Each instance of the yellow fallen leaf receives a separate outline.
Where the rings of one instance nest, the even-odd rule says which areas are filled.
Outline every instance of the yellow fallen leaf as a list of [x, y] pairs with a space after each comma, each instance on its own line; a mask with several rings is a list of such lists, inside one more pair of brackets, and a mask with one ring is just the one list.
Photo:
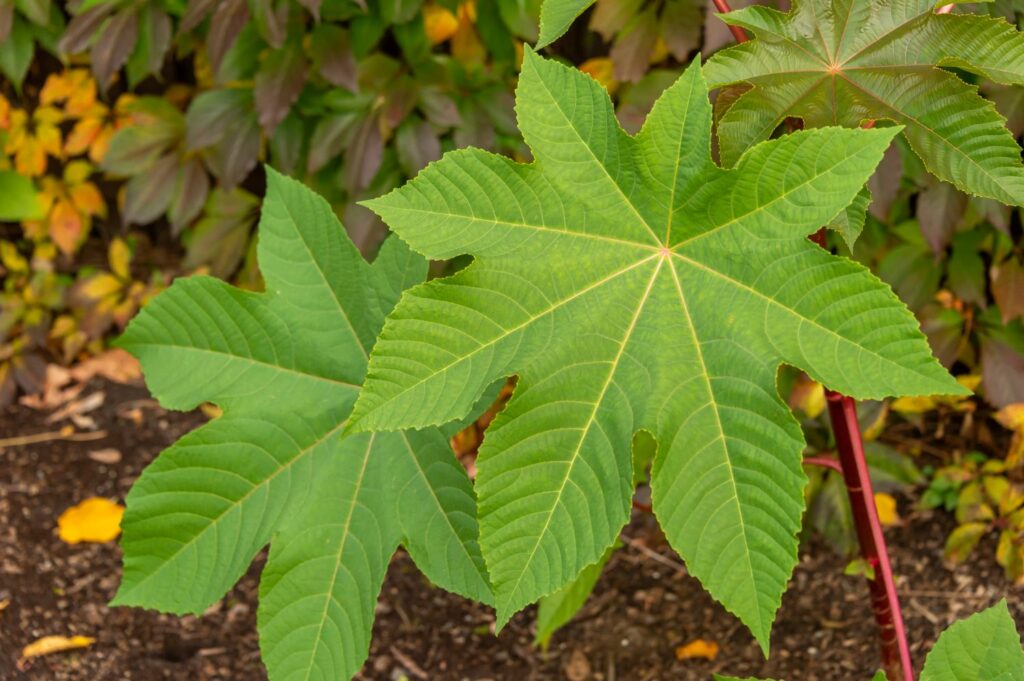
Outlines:
[[896, 524], [900, 519], [897, 509], [897, 504], [895, 499], [890, 495], [886, 493], [875, 493], [875, 502], [880, 523], [884, 526], [890, 526]]
[[70, 637], [60, 636], [45, 636], [24, 647], [22, 653], [22, 660], [64, 651], [89, 647], [95, 642], [94, 638], [83, 636], [74, 636]]
[[707, 641], [703, 639], [698, 639], [676, 648], [676, 656], [678, 660], [700, 659], [713, 660], [717, 657], [719, 650], [718, 644], [712, 641]]
[[93, 497], [85, 500], [63, 512], [58, 520], [59, 535], [62, 540], [71, 544], [83, 542], [106, 542], [114, 539], [120, 534], [120, 524], [124, 511], [124, 507], [110, 500], [99, 497]]

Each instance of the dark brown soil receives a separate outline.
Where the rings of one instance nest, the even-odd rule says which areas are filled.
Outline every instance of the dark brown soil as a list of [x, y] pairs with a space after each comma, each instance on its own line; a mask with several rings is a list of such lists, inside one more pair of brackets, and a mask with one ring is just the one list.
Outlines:
[[[649, 516], [638, 516], [626, 531], [627, 545], [612, 561], [592, 599], [574, 623], [556, 635], [547, 654], [532, 647], [532, 611], [521, 613], [499, 637], [493, 637], [493, 612], [430, 587], [402, 554], [394, 559], [379, 608], [372, 653], [361, 678], [367, 680], [433, 679], [444, 680], [707, 680], [716, 672], [791, 680], [865, 680], [877, 668], [875, 633], [863, 580], [843, 575], [844, 562], [813, 542], [804, 552], [774, 630], [772, 659], [766, 662], [744, 627], [712, 601], [684, 571]], [[123, 499], [133, 480], [158, 451], [204, 420], [201, 415], [164, 412], [147, 400], [144, 389], [95, 382], [89, 389], [106, 391], [105, 406], [90, 414], [108, 435], [98, 441], [56, 441], [0, 449], [0, 601], [11, 601], [0, 613], [0, 680], [207, 680], [258, 681], [266, 677], [258, 657], [255, 614], [259, 560], [236, 588], [202, 617], [174, 617], [143, 610], [106, 608], [119, 580], [120, 552], [115, 543], [67, 545], [56, 537], [56, 518], [66, 508], [91, 495]], [[913, 513], [911, 499], [902, 499], [904, 524], [888, 531], [918, 665], [946, 624], [1007, 596], [1018, 620], [1024, 622], [1024, 591], [1008, 584], [992, 559], [993, 547], [985, 544], [969, 564], [952, 571], [942, 563], [941, 548], [952, 522], [943, 514]], [[37, 658], [17, 669], [21, 648], [41, 635], [90, 635], [98, 641], [88, 649]], [[0, 438], [55, 431], [61, 424], [46, 424], [46, 414], [19, 407], [0, 412]], [[698, 638], [716, 642], [722, 649], [715, 661], [676, 661], [675, 648]], [[110, 447], [122, 452], [122, 461], [107, 465], [89, 459], [89, 451]], [[117, 415], [141, 405], [140, 423]]]

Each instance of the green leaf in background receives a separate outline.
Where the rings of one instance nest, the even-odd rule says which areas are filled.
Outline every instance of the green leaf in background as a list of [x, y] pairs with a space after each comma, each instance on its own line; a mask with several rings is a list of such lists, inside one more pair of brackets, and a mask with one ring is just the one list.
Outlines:
[[0, 73], [4, 74], [13, 84], [16, 89], [20, 89], [32, 60], [35, 48], [32, 27], [16, 16], [9, 34], [4, 40], [0, 40]]
[[540, 49], [548, 45], [561, 36], [568, 30], [574, 20], [593, 4], [595, 0], [544, 0], [541, 6], [539, 36], [535, 48]]
[[990, 608], [952, 625], [942, 634], [927, 659], [921, 675], [921, 681], [1024, 681], [1024, 652], [1021, 648], [1021, 641], [1005, 600]]
[[800, 0], [788, 14], [758, 4], [721, 16], [727, 23], [751, 30], [757, 39], [719, 52], [707, 63], [707, 78], [712, 89], [740, 82], [755, 86], [732, 104], [718, 125], [723, 162], [731, 165], [748, 147], [767, 138], [789, 116], [802, 119], [806, 127], [837, 125], [857, 127], [867, 120], [891, 120], [904, 126], [904, 136], [932, 174], [968, 193], [993, 198], [1008, 204], [1024, 205], [1024, 172], [1017, 143], [992, 104], [954, 74], [940, 67], [959, 67], [1001, 84], [1024, 84], [1024, 36], [1002, 19], [973, 15], [934, 13], [935, 3], [922, 0], [895, 0], [886, 4], [870, 0]]
[[44, 217], [42, 206], [37, 193], [31, 180], [13, 171], [0, 171], [0, 221], [13, 221], [40, 219]]
[[[935, 646], [927, 658], [919, 681], [1024, 681], [1024, 652], [1021, 648], [1021, 641], [1005, 599], [990, 608], [953, 624], [941, 634]], [[715, 681], [759, 681], [752, 678], [744, 679], [715, 675]], [[886, 675], [880, 670], [871, 681], [886, 681]]]
[[872, 172], [897, 130], [826, 129], [796, 133], [751, 149], [732, 170], [721, 170], [710, 158], [711, 108], [700, 66], [695, 63], [657, 102], [635, 138], [618, 127], [607, 92], [589, 76], [527, 52], [517, 92], [518, 123], [536, 161], [528, 166], [474, 149], [451, 152], [401, 189], [366, 204], [416, 250], [437, 260], [467, 253], [475, 258], [470, 268], [408, 291], [383, 328], [353, 418], [359, 431], [428, 426], [461, 417], [494, 379], [517, 373], [516, 394], [491, 426], [478, 458], [481, 544], [496, 593], [499, 626], [520, 608], [562, 588], [603, 555], [629, 517], [632, 483], [631, 440], [638, 429], [652, 433], [660, 446], [652, 474], [653, 507], [671, 543], [713, 596], [741, 618], [767, 649], [770, 626], [793, 567], [803, 506], [800, 428], [775, 391], [779, 363], [800, 367], [825, 384], [859, 398], [965, 391], [933, 359], [914, 319], [888, 288], [857, 264], [828, 254], [805, 238], [849, 204]]
[[546, 650], [554, 633], [570, 621], [584, 605], [592, 592], [608, 561], [621, 544], [617, 541], [613, 546], [609, 547], [601, 558], [595, 563], [585, 568], [575, 580], [558, 591], [540, 599], [537, 612], [535, 644]]
[[432, 582], [473, 599], [490, 602], [490, 591], [478, 545], [475, 501], [469, 478], [438, 429], [345, 438], [340, 436], [366, 370], [368, 354], [386, 314], [404, 289], [424, 278], [427, 264], [396, 239], [388, 240], [371, 266], [364, 262], [325, 201], [300, 184], [268, 169], [268, 189], [260, 224], [259, 259], [268, 293], [253, 295], [206, 276], [180, 279], [136, 316], [119, 344], [140, 358], [150, 389], [168, 409], [190, 409], [207, 400], [222, 406], [223, 415], [179, 440], [146, 469], [129, 494], [123, 523], [124, 577], [114, 603], [198, 614], [214, 602], [244, 573], [255, 554], [274, 537], [262, 581], [259, 623], [264, 658], [272, 680], [352, 677], [366, 658], [376, 599], [391, 555], [401, 542]]

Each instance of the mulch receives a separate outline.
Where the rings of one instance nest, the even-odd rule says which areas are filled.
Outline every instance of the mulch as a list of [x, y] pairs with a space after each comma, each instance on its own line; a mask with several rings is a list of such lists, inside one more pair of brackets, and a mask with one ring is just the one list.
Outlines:
[[[745, 629], [702, 591], [667, 545], [651, 517], [639, 512], [625, 532], [626, 545], [611, 561], [588, 604], [572, 624], [556, 634], [546, 653], [533, 646], [533, 610], [519, 614], [499, 636], [493, 636], [494, 613], [430, 586], [401, 552], [394, 559], [381, 597], [370, 658], [359, 678], [369, 681], [432, 680], [535, 680], [604, 681], [709, 680], [713, 672], [799, 681], [868, 680], [878, 664], [875, 631], [863, 579], [843, 574], [844, 562], [814, 539], [802, 548], [800, 562], [774, 628], [771, 659], [766, 661]], [[119, 581], [120, 551], [116, 543], [67, 545], [56, 536], [56, 519], [64, 509], [91, 495], [122, 500], [143, 467], [164, 447], [205, 420], [201, 414], [165, 412], [148, 399], [145, 389], [93, 380], [88, 389], [107, 394], [103, 407], [89, 414], [107, 437], [91, 441], [60, 440], [0, 449], [0, 601], [10, 600], [0, 614], [0, 681], [210, 680], [255, 681], [267, 678], [258, 656], [255, 616], [260, 557], [236, 587], [201, 617], [177, 617], [139, 609], [106, 607]], [[953, 524], [947, 514], [916, 511], [912, 497], [901, 497], [902, 524], [887, 530], [917, 665], [947, 624], [1007, 597], [1018, 621], [1024, 623], [1024, 589], [1009, 585], [993, 559], [994, 546], [984, 543], [969, 564], [952, 569], [942, 561], [942, 545]], [[43, 635], [87, 635], [98, 639], [92, 647], [17, 663], [22, 647]], [[0, 439], [58, 430], [60, 424], [46, 423], [46, 414], [22, 406], [0, 411]], [[714, 661], [676, 659], [675, 648], [697, 639], [716, 642], [722, 650]], [[120, 462], [105, 464], [89, 458], [89, 451], [111, 447], [123, 453]]]

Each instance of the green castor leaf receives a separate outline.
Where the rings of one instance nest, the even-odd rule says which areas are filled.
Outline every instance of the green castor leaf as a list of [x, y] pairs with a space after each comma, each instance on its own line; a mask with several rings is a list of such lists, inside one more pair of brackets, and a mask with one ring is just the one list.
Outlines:
[[898, 0], [882, 3], [871, 0], [800, 0], [788, 14], [763, 6], [752, 6], [720, 16], [729, 24], [750, 30], [756, 39], [719, 52], [710, 59], [705, 72], [712, 89], [742, 82], [754, 87], [738, 98], [718, 123], [722, 161], [731, 165], [749, 146], [766, 139], [788, 116], [802, 119], [805, 127], [839, 125], [856, 127], [869, 120], [890, 120], [904, 126], [903, 135], [931, 173], [965, 192], [1016, 205], [1024, 205], [1024, 172], [1017, 143], [994, 106], [955, 74], [940, 67], [958, 67], [1002, 84], [1024, 84], [1024, 35], [1002, 19], [973, 15], [935, 14], [935, 3], [919, 0]]
[[636, 138], [621, 131], [605, 90], [584, 74], [527, 52], [517, 92], [518, 123], [536, 160], [528, 166], [474, 149], [451, 152], [400, 189], [367, 203], [414, 249], [433, 259], [469, 253], [475, 262], [454, 276], [411, 288], [392, 312], [371, 355], [368, 378], [353, 413], [353, 429], [370, 431], [435, 425], [461, 417], [492, 380], [518, 373], [514, 396], [489, 429], [477, 463], [482, 549], [494, 588], [500, 626], [519, 609], [568, 583], [603, 555], [629, 517], [632, 485], [631, 439], [641, 428], [654, 435], [660, 447], [652, 468], [653, 507], [671, 543], [709, 592], [747, 624], [766, 650], [772, 621], [795, 562], [804, 496], [801, 429], [775, 391], [776, 369], [783, 362], [801, 368], [826, 385], [857, 397], [965, 392], [933, 358], [915, 320], [889, 289], [858, 264], [828, 254], [805, 238], [851, 203], [899, 129], [823, 129], [796, 133], [752, 148], [730, 171], [717, 167], [710, 157], [711, 109], [700, 65], [695, 63], [662, 95]]
[[259, 260], [268, 292], [254, 295], [205, 276], [182, 279], [148, 305], [131, 324], [119, 344], [140, 358], [150, 388], [167, 408], [190, 409], [207, 400], [221, 406], [224, 414], [178, 441], [148, 467], [129, 493], [123, 525], [124, 576], [114, 604], [144, 606], [177, 613], [199, 613], [220, 598], [246, 570], [254, 555], [272, 538], [270, 555], [262, 576], [258, 617], [263, 658], [273, 681], [351, 678], [367, 656], [376, 599], [392, 552], [402, 543], [431, 581], [462, 595], [488, 603], [492, 598], [477, 541], [476, 503], [468, 476], [437, 429], [342, 438], [342, 432], [366, 370], [367, 358], [385, 316], [405, 288], [424, 279], [427, 263], [397, 239], [389, 239], [371, 266], [363, 260], [326, 202], [300, 184], [268, 169], [268, 190], [260, 224]]

